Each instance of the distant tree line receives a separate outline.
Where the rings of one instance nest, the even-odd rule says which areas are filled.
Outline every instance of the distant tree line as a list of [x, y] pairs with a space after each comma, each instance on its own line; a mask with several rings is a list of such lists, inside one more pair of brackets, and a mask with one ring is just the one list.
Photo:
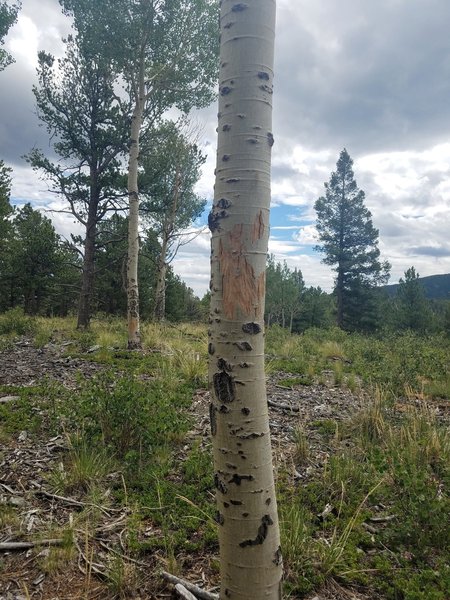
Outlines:
[[[402, 331], [409, 330], [424, 334], [444, 331], [450, 334], [450, 300], [442, 299], [428, 299], [418, 274], [413, 266], [405, 272], [398, 285], [394, 294], [389, 294], [384, 287], [377, 287], [371, 290], [371, 302], [363, 304], [352, 306], [355, 321], [347, 320], [347, 330], [369, 333], [387, 331]], [[323, 328], [333, 327], [337, 324], [338, 302], [336, 291], [328, 294], [319, 287], [306, 287], [300, 270], [289, 268], [286, 263], [277, 262], [272, 254], [268, 259], [266, 276], [267, 280], [265, 319], [267, 325], [277, 325], [288, 329], [294, 333], [301, 333], [312, 327]], [[361, 323], [365, 323], [365, 327], [361, 327]]]
[[389, 280], [390, 263], [381, 260], [378, 245], [378, 230], [373, 226], [371, 212], [364, 206], [365, 194], [358, 187], [354, 177], [353, 161], [345, 148], [340, 153], [336, 167], [325, 187], [325, 194], [315, 202], [319, 243], [315, 249], [324, 255], [323, 262], [332, 267], [336, 275], [332, 294], [327, 294], [319, 287], [306, 287], [300, 269], [290, 269], [286, 263], [277, 263], [272, 255], [268, 259], [266, 277], [266, 300], [265, 319], [267, 325], [276, 324], [293, 332], [300, 333], [311, 327], [327, 328], [336, 325], [344, 330], [371, 333], [383, 330], [412, 330], [423, 333], [445, 330], [450, 332], [450, 301], [428, 300], [414, 267], [410, 267], [401, 278], [394, 294], [388, 292], [383, 285]]
[[[83, 259], [82, 238], [63, 239], [56, 232], [50, 219], [29, 204], [14, 210], [10, 203], [11, 170], [0, 162], [0, 313], [15, 307], [22, 307], [27, 314], [64, 316], [77, 313], [82, 282]], [[139, 282], [141, 315], [145, 318], [160, 318], [161, 314], [161, 263], [164, 262], [164, 317], [170, 320], [205, 320], [209, 309], [209, 293], [201, 301], [173, 271], [168, 254], [163, 261], [164, 247], [171, 246], [160, 231], [171, 232], [168, 239], [177, 244], [181, 241], [174, 232], [180, 232], [170, 218], [170, 177], [154, 179], [150, 172], [148, 182], [143, 181], [143, 189], [154, 189], [142, 202], [143, 221], [147, 226], [140, 239]], [[352, 305], [352, 318], [347, 315], [346, 328], [350, 331], [378, 332], [386, 329], [395, 331], [412, 330], [421, 333], [444, 331], [450, 332], [450, 300], [428, 298], [413, 265], [406, 272], [393, 293], [380, 286], [369, 288], [371, 301]], [[283, 327], [299, 334], [311, 327], [328, 328], [337, 324], [338, 304], [337, 292], [327, 293], [319, 287], [306, 286], [300, 269], [292, 269], [284, 262], [279, 262], [271, 255], [267, 259], [265, 318], [266, 324]], [[127, 308], [126, 287], [127, 232], [128, 228], [127, 218], [118, 212], [99, 222], [96, 240], [92, 313], [125, 316]], [[196, 207], [197, 214], [205, 203], [190, 192], [190, 200]], [[181, 228], [189, 221], [182, 211], [176, 214]], [[160, 161], [165, 165], [166, 155], [161, 154]]]
[[[32, 315], [64, 316], [77, 313], [80, 291], [82, 284], [83, 255], [76, 236], [69, 242], [57, 234], [51, 220], [40, 211], [27, 204], [15, 210], [9, 203], [9, 192], [11, 183], [10, 170], [0, 163], [0, 312], [17, 307], [23, 308], [26, 313]], [[94, 293], [92, 299], [92, 309], [94, 313], [125, 316], [126, 312], [126, 296], [127, 218], [119, 214], [114, 214], [99, 225], [95, 261]], [[156, 232], [150, 228], [140, 239], [139, 281], [141, 286], [141, 312], [145, 319], [154, 316], [158, 275], [158, 266], [161, 261], [161, 243]], [[204, 317], [205, 309], [193, 292], [167, 265], [165, 276], [165, 318], [172, 320], [199, 320]]]

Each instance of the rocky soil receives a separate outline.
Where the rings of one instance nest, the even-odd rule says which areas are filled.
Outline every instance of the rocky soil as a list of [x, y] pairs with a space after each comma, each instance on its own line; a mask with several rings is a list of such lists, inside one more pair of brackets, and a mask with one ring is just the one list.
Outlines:
[[[130, 515], [128, 509], [115, 507], [106, 497], [89, 506], [77, 497], [63, 497], [50, 493], [46, 476], [57, 465], [67, 448], [63, 431], [56, 435], [43, 431], [37, 436], [24, 430], [3, 441], [0, 457], [0, 507], [6, 508], [16, 516], [0, 523], [0, 544], [29, 539], [37, 540], [43, 535], [51, 538], [51, 531], [72, 522], [76, 537], [76, 547], [68, 551], [65, 568], [48, 569], [48, 563], [52, 557], [52, 546], [48, 543], [27, 549], [0, 552], [0, 600], [24, 600], [29, 598], [46, 600], [105, 599], [112, 598], [104, 584], [102, 571], [114, 558], [114, 553], [126, 556], [126, 522]], [[331, 450], [312, 424], [318, 421], [347, 419], [359, 410], [366, 399], [343, 388], [330, 385], [300, 385], [285, 387], [286, 374], [276, 373], [270, 376], [268, 383], [268, 397], [276, 467], [287, 467], [297, 481], [306, 479], [323, 466]], [[68, 344], [48, 344], [45, 348], [36, 349], [29, 340], [23, 339], [0, 355], [0, 385], [31, 386], [45, 378], [58, 382], [69, 388], [75, 387], [80, 374], [87, 379], [103, 367], [93, 362], [68, 356]], [[157, 576], [163, 565], [162, 560], [156, 553], [139, 562], [130, 557], [127, 562], [140, 581], [130, 595], [120, 596], [131, 600], [172, 597], [173, 592]], [[202, 447], [209, 452], [208, 391], [198, 390], [192, 400], [193, 429], [188, 436], [202, 440]], [[211, 557], [200, 557], [193, 561], [185, 557], [182, 576], [194, 583], [214, 591], [217, 576], [210, 567]], [[294, 434], [299, 425], [306, 431], [310, 449], [310, 459], [306, 468], [301, 469], [294, 464]], [[368, 597], [341, 588], [337, 585], [315, 596], [313, 600], [363, 599]], [[94, 539], [81, 529], [77, 529], [77, 513], [91, 508], [95, 517]], [[15, 394], [0, 393], [0, 403], [15, 403]], [[151, 526], [146, 535], [152, 535]]]

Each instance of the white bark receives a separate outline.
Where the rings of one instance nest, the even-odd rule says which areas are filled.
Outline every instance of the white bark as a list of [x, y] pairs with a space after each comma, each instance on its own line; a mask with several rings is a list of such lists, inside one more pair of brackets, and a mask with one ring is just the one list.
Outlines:
[[139, 89], [136, 97], [136, 101], [131, 124], [129, 154], [128, 177], [129, 211], [128, 238], [127, 281], [127, 306], [128, 328], [128, 349], [141, 349], [139, 313], [138, 263], [139, 247], [139, 198], [138, 181], [139, 139], [142, 125], [145, 102], [144, 61], [142, 56], [141, 60], [139, 80]]
[[282, 569], [264, 371], [264, 312], [265, 272], [269, 227], [270, 183], [270, 162], [273, 139], [271, 126], [275, 0], [247, 0], [244, 4], [231, 0], [223, 0], [221, 4], [221, 39], [219, 117], [215, 199], [209, 222], [212, 233], [211, 282], [211, 306], [209, 338], [211, 402], [210, 412], [213, 441], [218, 510], [221, 572], [221, 600], [280, 600]]

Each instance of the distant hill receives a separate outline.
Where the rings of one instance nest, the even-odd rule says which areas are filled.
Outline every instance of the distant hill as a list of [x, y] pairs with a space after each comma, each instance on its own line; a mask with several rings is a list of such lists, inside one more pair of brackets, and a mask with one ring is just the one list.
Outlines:
[[[450, 299], [450, 274], [442, 274], [440, 275], [435, 275], [419, 278], [419, 282], [423, 285], [427, 299]], [[395, 295], [399, 284], [391, 284], [383, 287], [391, 297]]]

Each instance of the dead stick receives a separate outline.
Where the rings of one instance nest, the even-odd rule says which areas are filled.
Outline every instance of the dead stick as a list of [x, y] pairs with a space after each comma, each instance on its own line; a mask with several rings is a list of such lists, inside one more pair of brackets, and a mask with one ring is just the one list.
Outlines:
[[185, 600], [197, 600], [197, 597], [195, 596], [190, 592], [182, 585], [181, 584], [177, 584], [176, 586], [175, 584], [175, 590], [180, 597]]
[[106, 508], [96, 504], [88, 502], [83, 502], [70, 498], [57, 495], [46, 491], [41, 489], [35, 492], [36, 495], [41, 495], [49, 499], [52, 499], [60, 501], [69, 505], [77, 506], [83, 508], [90, 506], [98, 509], [102, 512], [108, 516], [110, 512], [120, 512], [121, 509]]
[[136, 560], [130, 557], [125, 554], [121, 553], [107, 545], [106, 543], [100, 540], [99, 542], [102, 548], [103, 548], [109, 552], [114, 554], [125, 560], [135, 564], [140, 567], [147, 568], [149, 567], [148, 563]]
[[273, 401], [269, 400], [267, 402], [269, 406], [283, 410], [285, 410], [295, 412], [299, 412], [299, 407], [290, 405], [285, 403], [277, 403]]
[[395, 513], [394, 515], [383, 516], [377, 517], [369, 517], [369, 520], [374, 523], [381, 523], [390, 521], [396, 518], [396, 517]]
[[89, 560], [83, 552], [79, 544], [75, 538], [74, 543], [81, 557], [84, 561], [87, 567], [93, 571], [96, 574], [100, 576], [105, 577], [105, 569], [104, 565], [99, 564]]
[[219, 600], [219, 596], [217, 594], [213, 594], [185, 580], [179, 578], [165, 571], [162, 571], [161, 574], [162, 577], [171, 583], [175, 585], [180, 584], [186, 588], [190, 592], [198, 598], [202, 600]]
[[44, 539], [33, 542], [6, 542], [0, 543], [0, 551], [9, 552], [7, 551], [29, 549], [34, 547], [43, 545], [48, 546], [54, 546], [63, 544], [63, 539]]

